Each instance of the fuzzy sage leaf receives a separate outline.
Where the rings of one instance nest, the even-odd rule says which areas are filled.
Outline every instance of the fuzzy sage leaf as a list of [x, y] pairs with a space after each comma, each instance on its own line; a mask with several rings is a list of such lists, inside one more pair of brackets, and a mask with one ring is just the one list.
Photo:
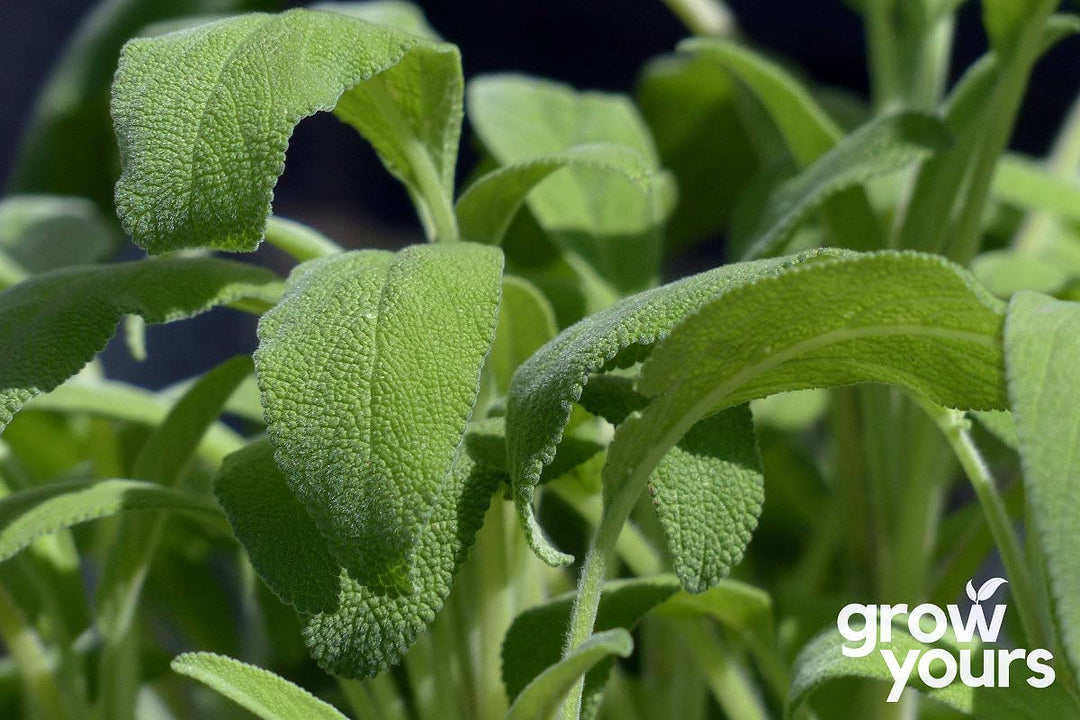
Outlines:
[[1062, 640], [1073, 668], [1080, 667], [1080, 561], [1076, 551], [1074, 511], [1080, 498], [1080, 471], [1075, 460], [1080, 442], [1076, 429], [1080, 419], [1080, 304], [1055, 300], [1032, 292], [1020, 292], [1010, 302], [1005, 329], [1005, 349], [1010, 395], [1024, 473], [1024, 484], [1032, 521], [1046, 563], [1049, 585]]
[[347, 720], [345, 716], [330, 705], [318, 699], [303, 689], [267, 670], [213, 653], [199, 652], [180, 655], [172, 661], [171, 668], [176, 672], [202, 682], [265, 720]]
[[409, 573], [418, 536], [442, 490], [477, 395], [481, 369], [493, 338], [500, 295], [502, 256], [498, 248], [464, 243], [406, 248], [400, 252], [362, 251], [332, 256], [301, 265], [293, 272], [281, 303], [263, 316], [259, 326], [260, 345], [254, 359], [274, 453], [292, 489], [315, 521], [339, 562], [363, 585], [408, 592], [418, 580]]
[[358, 584], [337, 562], [314, 521], [289, 486], [265, 445], [257, 444], [234, 455], [224, 467], [216, 482], [216, 491], [238, 540], [245, 546], [255, 570], [279, 597], [296, 607], [305, 619], [304, 639], [317, 662], [330, 672], [347, 677], [371, 677], [395, 664], [437, 614], [449, 592], [458, 567], [464, 561], [498, 484], [506, 478], [503, 472], [478, 464], [465, 451], [459, 451], [448, 478], [439, 489], [434, 508], [418, 533], [415, 572], [418, 586], [412, 594], [392, 596]]
[[152, 254], [194, 245], [234, 251], [253, 251], [262, 237], [275, 183], [283, 170], [287, 143], [294, 126], [307, 115], [330, 110], [370, 141], [389, 171], [405, 183], [430, 234], [454, 240], [457, 231], [450, 206], [462, 111], [463, 84], [457, 48], [340, 13], [298, 9], [276, 15], [254, 14], [220, 20], [186, 31], [131, 41], [124, 48], [113, 89], [113, 115], [124, 169], [116, 190], [117, 212], [133, 239]]
[[580, 398], [591, 375], [613, 367], [628, 367], [646, 355], [651, 347], [687, 316], [725, 290], [780, 271], [809, 257], [801, 256], [725, 266], [652, 290], [629, 297], [567, 329], [532, 357], [516, 373], [511, 386], [507, 407], [507, 446], [516, 504], [531, 545], [540, 557], [550, 564], [566, 564], [573, 558], [548, 545], [533, 514], [532, 499], [544, 467], [553, 460], [575, 401]]
[[[595, 167], [595, 158], [588, 163], [573, 162], [529, 193], [527, 203], [539, 223], [564, 252], [579, 256], [620, 292], [638, 291], [655, 283], [660, 265], [660, 226], [669, 202], [670, 189], [663, 180], [643, 184], [611, 172], [608, 166], [632, 171], [631, 178], [641, 178], [639, 167], [658, 175], [660, 165], [647, 128], [629, 99], [617, 95], [581, 92], [557, 83], [513, 75], [496, 75], [473, 79], [468, 86], [468, 118], [487, 150], [501, 166], [527, 165], [511, 172], [520, 179], [559, 162], [558, 158], [577, 146], [599, 144], [622, 146], [626, 158], [638, 157], [628, 166], [627, 161], [604, 150], [603, 167]], [[569, 158], [589, 159], [575, 149]]]
[[149, 323], [162, 323], [193, 316], [218, 305], [248, 300], [264, 307], [279, 298], [282, 286], [280, 279], [267, 270], [250, 265], [212, 258], [186, 259], [175, 258], [73, 268], [41, 275], [0, 293], [0, 343], [6, 356], [0, 367], [0, 431], [5, 427], [22, 405], [32, 397], [52, 389], [75, 374], [103, 348], [124, 315], [137, 313]]

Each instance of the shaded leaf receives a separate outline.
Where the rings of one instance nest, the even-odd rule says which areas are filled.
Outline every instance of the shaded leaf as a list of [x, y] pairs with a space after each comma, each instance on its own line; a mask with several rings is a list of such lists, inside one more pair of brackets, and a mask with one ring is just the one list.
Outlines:
[[441, 486], [434, 508], [418, 535], [415, 574], [419, 586], [412, 594], [393, 596], [367, 588], [349, 576], [329, 551], [315, 523], [289, 487], [269, 452], [255, 447], [236, 453], [218, 478], [217, 493], [237, 537], [247, 551], [257, 573], [279, 597], [301, 610], [305, 619], [304, 638], [313, 656], [326, 671], [347, 677], [372, 677], [396, 663], [441, 609], [459, 566], [465, 559], [493, 495], [504, 474], [478, 464], [460, 451], [447, 481]]
[[922, 160], [947, 146], [949, 137], [943, 123], [932, 116], [915, 113], [902, 113], [877, 118], [857, 129], [800, 173], [779, 185], [769, 197], [757, 218], [758, 230], [747, 239], [743, 255], [748, 259], [778, 252], [804, 217], [836, 194], [848, 188], [866, 183], [870, 179], [896, 171]]
[[[514, 75], [492, 75], [470, 81], [467, 106], [470, 121], [488, 152], [502, 165], [513, 165], [561, 155], [576, 146], [600, 143], [620, 145], [641, 158], [637, 161], [654, 174], [660, 168], [647, 127], [627, 97], [595, 92], [579, 92], [559, 83]], [[605, 169], [574, 166], [557, 173], [529, 194], [527, 202], [538, 223], [561, 249], [582, 259], [616, 289], [624, 292], [642, 289], [654, 283], [659, 271], [661, 225], [670, 189], [661, 183], [649, 185], [650, 192], [642, 192], [642, 186]]]
[[504, 276], [498, 322], [494, 340], [488, 360], [488, 365], [494, 378], [496, 392], [507, 394], [514, 371], [540, 348], [556, 335], [557, 329], [553, 311], [549, 302], [532, 284], [523, 279], [511, 276]]
[[28, 399], [50, 390], [77, 373], [104, 346], [125, 314], [139, 314], [149, 323], [163, 323], [196, 315], [217, 305], [249, 301], [264, 306], [277, 301], [283, 284], [273, 273], [255, 266], [213, 258], [182, 259], [172, 258], [58, 270], [21, 283], [0, 294], [0, 347], [4, 347], [5, 361], [0, 367], [0, 431]]
[[625, 630], [615, 629], [592, 635], [565, 657], [546, 669], [526, 686], [512, 704], [506, 716], [507, 720], [531, 720], [551, 717], [575, 683], [593, 667], [607, 658], [614, 657], [628, 657], [634, 648], [632, 638]]
[[117, 246], [120, 239], [118, 234], [92, 202], [83, 198], [42, 195], [14, 195], [0, 199], [0, 249], [23, 269], [31, 273], [39, 273], [70, 265], [87, 264], [101, 260]]
[[693, 593], [700, 593], [717, 584], [741, 560], [759, 518], [764, 500], [763, 472], [749, 408], [743, 404], [699, 421], [663, 458], [650, 477], [649, 490], [672, 557], [674, 568], [684, 588]]

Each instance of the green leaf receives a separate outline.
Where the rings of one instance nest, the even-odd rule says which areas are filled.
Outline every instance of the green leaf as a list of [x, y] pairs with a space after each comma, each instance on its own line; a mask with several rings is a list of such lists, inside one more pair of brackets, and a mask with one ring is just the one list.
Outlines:
[[[920, 652], [934, 648], [943, 648], [955, 654], [956, 650], [944, 643], [931, 646], [918, 641], [901, 628], [893, 626], [891, 642], [878, 642], [876, 651], [864, 657], [848, 657], [840, 650], [846, 641], [837, 629], [823, 631], [802, 649], [795, 662], [787, 713], [790, 718], [820, 687], [831, 681], [843, 678], [860, 678], [883, 681], [893, 685], [893, 677], [880, 651], [891, 650], [901, 662], [909, 651]], [[958, 681], [940, 689], [929, 688], [919, 685], [910, 685], [928, 697], [943, 703], [962, 713], [972, 713], [974, 691]], [[918, 683], [917, 671], [909, 682]]]
[[213, 501], [193, 493], [139, 480], [109, 479], [111, 480], [58, 482], [34, 487], [0, 499], [0, 562], [7, 560], [38, 538], [69, 527], [127, 510], [152, 509], [168, 509], [202, 514], [217, 515], [220, 511]]
[[149, 323], [169, 322], [196, 315], [217, 305], [249, 301], [264, 305], [274, 303], [281, 293], [282, 281], [269, 271], [252, 265], [211, 258], [188, 259], [172, 258], [59, 270], [33, 278], [0, 294], [0, 347], [4, 347], [5, 361], [0, 368], [0, 432], [28, 399], [52, 389], [75, 374], [103, 348], [124, 315], [139, 314]]
[[554, 457], [575, 401], [581, 397], [590, 375], [615, 367], [629, 367], [646, 355], [651, 347], [683, 319], [729, 288], [775, 273], [808, 257], [772, 259], [722, 267], [626, 298], [568, 328], [526, 362], [514, 376], [507, 404], [507, 444], [516, 505], [531, 546], [550, 565], [568, 564], [573, 558], [553, 548], [544, 538], [532, 510], [534, 490], [544, 468]]
[[676, 177], [679, 192], [676, 205], [667, 226], [668, 243], [684, 246], [718, 234], [731, 218], [737, 197], [758, 168], [758, 159], [738, 110], [736, 83], [722, 68], [704, 58], [666, 56], [650, 61], [641, 72], [635, 91], [635, 99], [652, 132], [662, 165]]
[[1021, 156], [1006, 154], [997, 163], [992, 192], [999, 201], [1028, 210], [1038, 210], [1050, 213], [1065, 221], [1080, 223], [1080, 180], [1070, 177], [1057, 177], [1035, 161]]
[[864, 184], [871, 179], [897, 171], [922, 160], [946, 147], [949, 141], [948, 131], [940, 120], [929, 115], [905, 112], [874, 119], [856, 130], [794, 177], [780, 184], [770, 196], [757, 218], [757, 230], [747, 240], [743, 256], [748, 259], [777, 252], [809, 213], [843, 190]]
[[500, 167], [478, 178], [458, 200], [456, 208], [462, 236], [466, 239], [489, 244], [499, 244], [516, 214], [531, 193], [539, 187], [550, 177], [564, 170], [576, 168], [618, 173], [635, 185], [644, 197], [648, 197], [655, 179], [654, 170], [647, 159], [635, 151], [620, 145], [598, 143], [590, 145], [573, 145], [558, 155], [543, 156]]
[[806, 88], [777, 64], [735, 43], [726, 40], [694, 38], [681, 42], [678, 47], [679, 52], [697, 54], [719, 64], [748, 86], [764, 106], [777, 126], [796, 162], [801, 166], [806, 166], [823, 155], [841, 140], [843, 132], [817, 103]]
[[216, 654], [201, 652], [181, 654], [172, 661], [171, 668], [176, 672], [202, 682], [265, 720], [345, 720], [346, 716], [300, 687], [267, 670]]
[[633, 649], [633, 641], [629, 633], [620, 628], [594, 634], [578, 646], [567, 656], [545, 670], [523, 689], [511, 706], [506, 716], [507, 720], [532, 720], [552, 717], [565, 697], [576, 682], [592, 668], [602, 661], [613, 656], [628, 657]]
[[[805, 168], [832, 149], [843, 138], [843, 132], [812, 97], [808, 90], [777, 64], [730, 41], [697, 38], [684, 41], [678, 48], [680, 52], [693, 53], [719, 64], [745, 84], [761, 104], [777, 128], [796, 164], [801, 168]], [[826, 205], [826, 217], [835, 245], [857, 249], [876, 249], [884, 246], [883, 234], [865, 193], [860, 188], [850, 188], [834, 196]]]
[[0, 200], [0, 249], [22, 268], [31, 273], [39, 273], [70, 265], [85, 264], [99, 261], [115, 249], [119, 242], [118, 234], [92, 202], [83, 198], [40, 195], [13, 195]]
[[289, 135], [301, 118], [328, 109], [369, 139], [389, 171], [405, 183], [429, 232], [453, 240], [457, 231], [450, 208], [462, 110], [462, 80], [459, 55], [455, 47], [339, 13], [296, 9], [277, 15], [255, 14], [221, 20], [186, 31], [131, 41], [124, 48], [114, 84], [112, 110], [124, 168], [115, 194], [119, 216], [134, 240], [152, 254], [196, 245], [235, 251], [253, 250], [263, 236], [274, 186], [283, 169]]
[[771, 597], [764, 591], [741, 582], [727, 579], [720, 581], [705, 592], [697, 594], [682, 592], [677, 593], [656, 608], [655, 612], [659, 615], [674, 617], [704, 617], [712, 619], [739, 635], [756, 652], [775, 650], [776, 636]]
[[500, 296], [502, 256], [498, 249], [469, 243], [409, 247], [399, 252], [361, 251], [332, 256], [300, 265], [291, 276], [281, 303], [261, 318], [255, 364], [275, 456], [292, 489], [315, 521], [340, 563], [362, 584], [405, 592], [417, 581], [409, 574], [418, 537], [444, 485], [478, 392], [480, 371], [493, 339]]
[[[638, 162], [654, 174], [659, 171], [658, 159], [646, 126], [629, 99], [619, 95], [576, 91], [562, 84], [515, 75], [477, 77], [468, 84], [468, 119], [488, 151], [501, 166], [527, 163], [563, 154], [576, 146], [600, 143], [621, 145], [639, 156]], [[564, 251], [581, 258], [620, 291], [640, 290], [654, 283], [659, 271], [661, 225], [668, 188], [661, 183], [648, 186], [649, 192], [642, 192], [642, 185], [613, 174], [606, 168], [574, 166], [557, 173], [529, 194], [527, 204], [541, 226]], [[609, 155], [604, 161], [625, 169], [626, 160], [613, 161]]]
[[650, 494], [664, 533], [675, 570], [684, 588], [693, 593], [700, 593], [717, 584], [741, 560], [760, 515], [764, 499], [763, 473], [749, 408], [743, 404], [701, 420], [662, 459], [650, 478]]
[[144, 28], [159, 21], [191, 15], [270, 9], [279, 3], [273, 0], [106, 0], [94, 5], [81, 22], [36, 99], [32, 115], [26, 119], [15, 168], [10, 179], [10, 190], [19, 193], [47, 193], [90, 198], [111, 217], [113, 208], [113, 191], [118, 171], [116, 144], [109, 112], [109, 91], [122, 45]]
[[504, 276], [498, 322], [494, 340], [488, 360], [488, 365], [494, 377], [496, 391], [504, 396], [508, 391], [514, 371], [539, 349], [558, 334], [553, 310], [549, 302], [531, 283], [518, 277]]
[[1033, 688], [1025, 682], [1015, 682], [1006, 687], [979, 688], [975, 691], [974, 704], [974, 716], [980, 720], [1046, 720], [1046, 718], [1059, 718], [1080, 717], [1080, 702], [1059, 682], [1044, 688]]
[[[509, 700], [514, 701], [532, 681], [557, 662], [561, 656], [574, 598], [572, 594], [568, 594], [529, 609], [517, 616], [507, 631], [502, 648], [502, 676]], [[680, 588], [678, 580], [670, 575], [611, 581], [605, 584], [601, 597], [595, 628], [597, 632], [620, 628], [630, 631], [643, 616], [678, 592]], [[600, 695], [610, 671], [612, 663], [602, 663], [588, 673], [585, 683], [585, 696]]]
[[391, 596], [358, 584], [337, 562], [314, 521], [292, 491], [263, 443], [235, 454], [225, 465], [217, 481], [217, 494], [237, 538], [246, 549], [257, 573], [278, 597], [299, 609], [305, 618], [304, 638], [315, 659], [328, 671], [347, 677], [372, 677], [396, 663], [441, 609], [460, 564], [464, 561], [495, 490], [506, 474], [478, 464], [460, 450], [448, 479], [440, 488], [435, 507], [420, 531], [417, 542], [415, 575], [420, 586], [412, 594]]
[[[723, 292], [676, 327], [645, 362], [636, 388], [653, 400], [642, 413], [619, 426], [604, 469], [605, 494], [610, 499], [625, 488], [628, 493], [640, 492], [656, 464], [696, 422], [718, 410], [779, 392], [869, 382], [897, 384], [945, 406], [969, 409], [1000, 409], [1006, 406], [1001, 342], [1002, 304], [977, 285], [965, 270], [936, 256], [888, 252], [852, 254], [805, 263]], [[682, 531], [706, 532], [705, 526]]]
[[1080, 556], [1076, 551], [1075, 509], [1080, 501], [1080, 468], [1075, 460], [1080, 439], [1076, 430], [1080, 415], [1080, 304], [1056, 300], [1030, 292], [1020, 292], [1010, 301], [1005, 329], [1005, 354], [1011, 405], [1018, 432], [1026, 495], [1035, 536], [1045, 558], [1055, 617], [1061, 628], [1062, 640], [1073, 668], [1080, 668]]

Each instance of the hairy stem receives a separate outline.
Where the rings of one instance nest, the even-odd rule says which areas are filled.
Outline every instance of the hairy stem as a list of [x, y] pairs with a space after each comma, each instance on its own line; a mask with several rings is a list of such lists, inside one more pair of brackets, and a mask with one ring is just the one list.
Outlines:
[[1048, 647], [1048, 634], [1040, 618], [1033, 583], [1027, 569], [1020, 543], [1014, 531], [1012, 522], [989, 469], [968, 433], [969, 423], [960, 411], [942, 409], [924, 402], [923, 406], [940, 428], [956, 455], [982, 508], [1011, 583], [1011, 593], [1019, 610], [1021, 623], [1030, 642], [1037, 647]]

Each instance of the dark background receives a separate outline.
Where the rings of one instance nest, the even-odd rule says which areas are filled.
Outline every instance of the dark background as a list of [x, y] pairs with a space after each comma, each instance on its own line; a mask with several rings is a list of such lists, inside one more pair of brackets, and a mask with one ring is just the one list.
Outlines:
[[[430, 0], [420, 2], [434, 28], [461, 48], [467, 77], [486, 72], [512, 70], [550, 77], [581, 87], [630, 92], [642, 63], [669, 50], [688, 33], [659, 0]], [[399, 245], [419, 238], [413, 211], [401, 187], [385, 173], [364, 141], [326, 114], [302, 122], [291, 143], [287, 169], [275, 193], [275, 212], [312, 223], [348, 246]], [[815, 82], [840, 87], [865, 96], [868, 88], [863, 32], [858, 16], [839, 0], [730, 0], [730, 5], [748, 42], [798, 63]], [[80, 20], [93, 4], [87, 0], [0, 0], [0, 178], [8, 177], [36, 93]], [[152, 362], [136, 363], [115, 342], [106, 355], [110, 374], [157, 387], [197, 372], [233, 352], [250, 351], [254, 343], [252, 320], [228, 311], [215, 311], [207, 316], [165, 328], [151, 328], [147, 337]], [[1063, 115], [1080, 88], [1080, 41], [1064, 42], [1041, 61], [1026, 99], [1013, 146], [1036, 156], [1046, 150]], [[960, 10], [952, 74], [954, 78], [986, 49], [977, 0], [968, 0]], [[696, 262], [707, 265], [720, 254], [720, 240], [705, 247]], [[459, 183], [473, 158], [467, 129]], [[1067, 9], [1076, 10], [1076, 2], [1067, 0]]]

